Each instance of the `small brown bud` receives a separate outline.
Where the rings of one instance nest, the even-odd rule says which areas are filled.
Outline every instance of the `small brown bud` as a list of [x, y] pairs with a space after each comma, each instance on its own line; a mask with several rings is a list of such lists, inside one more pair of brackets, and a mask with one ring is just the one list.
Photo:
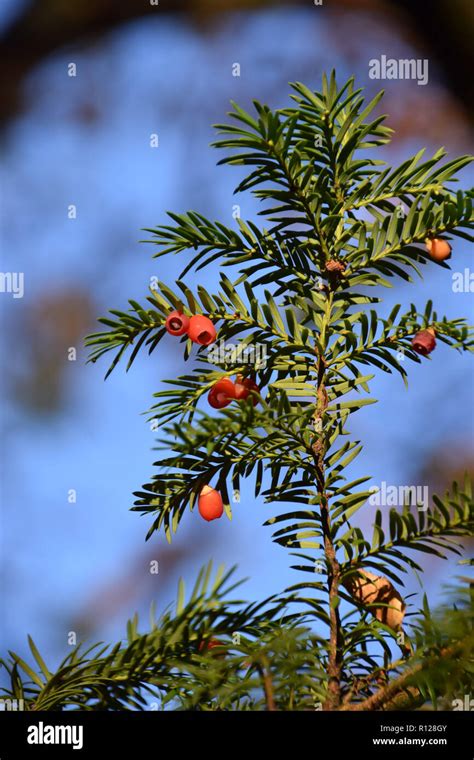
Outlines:
[[346, 265], [341, 261], [336, 260], [331, 258], [326, 264], [326, 271], [329, 273], [334, 273], [340, 275], [345, 271]]

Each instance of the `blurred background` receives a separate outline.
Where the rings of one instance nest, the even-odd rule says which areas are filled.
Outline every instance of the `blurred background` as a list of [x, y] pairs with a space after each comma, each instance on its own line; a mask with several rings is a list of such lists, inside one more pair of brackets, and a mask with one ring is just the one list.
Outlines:
[[[166, 209], [181, 212], [192, 209], [232, 226], [233, 204], [240, 204], [242, 218], [255, 220], [258, 207], [252, 197], [231, 194], [241, 176], [237, 168], [214, 166], [221, 155], [209, 148], [215, 122], [223, 121], [231, 98], [247, 109], [253, 97], [279, 108], [288, 104], [289, 82], [298, 80], [318, 90], [323, 71], [336, 67], [340, 84], [353, 73], [370, 97], [383, 86], [387, 93], [382, 105], [396, 136], [383, 157], [397, 163], [424, 146], [432, 153], [443, 144], [451, 157], [472, 150], [474, 5], [468, 0], [422, 2], [379, 0], [272, 1], [268, 0], [120, 0], [0, 0], [1, 271], [24, 273], [24, 298], [0, 292], [2, 372], [1, 426], [0, 649], [26, 654], [26, 634], [30, 633], [51, 666], [68, 653], [68, 632], [93, 640], [117, 640], [123, 636], [125, 620], [137, 610], [144, 619], [153, 598], [161, 610], [173, 599], [179, 575], [192, 582], [199, 567], [210, 559], [239, 567], [239, 575], [250, 578], [240, 592], [247, 599], [259, 599], [303, 578], [290, 568], [291, 557], [271, 540], [270, 529], [259, 527], [276, 509], [253, 498], [251, 487], [243, 490], [232, 520], [205, 524], [196, 512], [187, 515], [170, 547], [161, 534], [144, 543], [150, 521], [130, 512], [133, 494], [153, 473], [155, 435], [142, 415], [163, 380], [185, 372], [179, 343], [168, 339], [152, 357], [140, 356], [127, 376], [122, 363], [104, 384], [107, 364], [87, 365], [82, 340], [108, 308], [125, 308], [128, 297], [143, 301], [153, 276], [172, 283], [182, 269], [183, 257], [154, 261], [141, 229], [164, 222]], [[372, 475], [372, 484], [423, 485], [440, 492], [474, 466], [473, 355], [460, 355], [441, 344], [430, 360], [409, 367], [410, 392], [397, 377], [384, 375], [373, 382], [373, 393], [381, 402], [351, 417], [352, 434], [366, 443], [353, 471]], [[433, 264], [413, 287], [397, 281], [395, 293], [385, 291], [385, 311], [398, 301], [422, 305], [431, 297], [440, 315], [472, 317], [472, 292], [453, 293], [451, 273]], [[367, 76], [370, 58], [428, 58], [430, 84], [420, 87], [415, 81], [374, 81]], [[439, 600], [443, 585], [459, 573], [455, 561], [430, 560], [425, 583], [433, 601]], [[454, 273], [473, 266], [468, 243], [457, 242], [450, 265]], [[413, 592], [416, 606], [423, 591], [416, 577], [408, 577], [405, 593]], [[200, 275], [211, 290], [217, 279], [217, 268]], [[369, 526], [375, 507], [362, 509], [361, 525]], [[472, 185], [472, 171], [462, 173], [462, 186]], [[159, 561], [159, 574], [149, 573], [152, 560]], [[158, 135], [158, 147], [151, 147], [150, 135]]]

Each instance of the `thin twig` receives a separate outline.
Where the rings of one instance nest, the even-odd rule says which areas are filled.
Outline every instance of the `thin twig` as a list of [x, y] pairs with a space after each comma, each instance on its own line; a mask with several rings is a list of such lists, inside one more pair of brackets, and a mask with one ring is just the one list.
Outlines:
[[366, 699], [361, 702], [343, 705], [341, 711], [374, 711], [387, 706], [406, 690], [410, 679], [433, 665], [439, 662], [441, 658], [449, 657], [462, 651], [469, 641], [465, 639], [454, 645], [440, 650], [439, 654], [435, 657], [431, 657], [409, 668], [397, 678]]
[[257, 668], [262, 679], [263, 689], [265, 694], [266, 706], [268, 711], [277, 711], [274, 697], [273, 680], [272, 678], [268, 660], [264, 655], [260, 659], [262, 664], [257, 663]]

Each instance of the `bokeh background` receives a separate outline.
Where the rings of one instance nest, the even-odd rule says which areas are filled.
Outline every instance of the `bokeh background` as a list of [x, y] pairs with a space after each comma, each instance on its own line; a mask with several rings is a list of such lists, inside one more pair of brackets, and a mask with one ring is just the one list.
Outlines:
[[[151, 600], [162, 610], [173, 598], [179, 575], [190, 581], [208, 559], [239, 567], [239, 575], [250, 578], [240, 592], [247, 599], [258, 599], [301, 579], [284, 550], [272, 543], [270, 529], [260, 526], [276, 509], [253, 498], [251, 486], [244, 488], [232, 519], [204, 525], [197, 512], [187, 515], [171, 547], [160, 534], [144, 544], [149, 521], [129, 511], [133, 494], [152, 474], [154, 435], [141, 412], [148, 409], [163, 380], [184, 372], [180, 344], [170, 339], [151, 357], [141, 355], [127, 375], [121, 365], [104, 384], [106, 365], [87, 365], [82, 340], [108, 308], [124, 308], [128, 298], [143, 300], [153, 276], [172, 283], [182, 268], [183, 258], [152, 260], [153, 247], [140, 243], [141, 229], [164, 222], [166, 212], [193, 209], [232, 225], [233, 204], [240, 204], [242, 218], [255, 220], [258, 207], [252, 196], [233, 197], [240, 170], [214, 166], [221, 155], [209, 148], [215, 122], [223, 121], [231, 98], [248, 108], [253, 97], [279, 108], [288, 103], [290, 81], [302, 81], [316, 90], [323, 71], [336, 67], [340, 83], [353, 73], [370, 96], [384, 86], [383, 109], [396, 132], [384, 160], [396, 163], [425, 145], [430, 153], [443, 144], [451, 157], [472, 150], [474, 5], [469, 1], [326, 0], [322, 3], [254, 0], [175, 0], [152, 5], [148, 0], [0, 0], [1, 271], [25, 272], [24, 298], [1, 292], [2, 405], [0, 580], [0, 652], [12, 649], [24, 656], [29, 632], [52, 667], [68, 651], [68, 632], [93, 640], [117, 640], [124, 635], [125, 620], [138, 610], [145, 626]], [[411, 366], [409, 393], [398, 377], [384, 375], [373, 382], [373, 393], [381, 402], [352, 417], [352, 433], [366, 444], [355, 471], [372, 474], [372, 484], [425, 485], [439, 492], [473, 466], [473, 359], [440, 345], [430, 361]], [[395, 292], [384, 292], [386, 311], [396, 302], [422, 304], [431, 297], [440, 313], [472, 317], [473, 293], [453, 293], [451, 273], [433, 264], [413, 287], [397, 281]], [[368, 61], [383, 54], [397, 58], [429, 58], [429, 85], [422, 87], [411, 81], [372, 81], [368, 75]], [[442, 586], [459, 573], [456, 561], [430, 560], [425, 582], [433, 602], [442, 598]], [[467, 243], [456, 242], [451, 271], [472, 270], [472, 251]], [[416, 607], [423, 593], [417, 578], [409, 577], [406, 588]], [[201, 275], [211, 290], [217, 279], [217, 270]], [[364, 509], [360, 524], [369, 525], [374, 507]], [[463, 171], [462, 185], [472, 185], [472, 171]], [[159, 560], [159, 575], [149, 574], [151, 560]], [[159, 135], [159, 148], [150, 147], [151, 134]], [[77, 361], [67, 360], [70, 347], [77, 349]], [[68, 76], [68, 64], [76, 64], [77, 76]], [[69, 206], [76, 206], [77, 218], [69, 219]], [[74, 504], [68, 498], [71, 488], [78, 494]]]

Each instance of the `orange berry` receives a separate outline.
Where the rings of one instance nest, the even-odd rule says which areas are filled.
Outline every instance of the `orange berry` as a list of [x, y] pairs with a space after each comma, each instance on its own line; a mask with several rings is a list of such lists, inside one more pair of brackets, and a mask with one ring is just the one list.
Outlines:
[[431, 258], [436, 261], [440, 262], [450, 258], [452, 251], [451, 245], [445, 240], [441, 238], [430, 238], [426, 240], [426, 247], [428, 251]]
[[211, 521], [220, 518], [223, 513], [223, 503], [222, 498], [219, 492], [209, 486], [204, 486], [200, 493], [198, 500], [198, 509], [201, 517], [207, 521]]
[[215, 341], [217, 336], [216, 328], [211, 320], [207, 317], [203, 315], [195, 315], [190, 318], [188, 330], [187, 330], [189, 338], [194, 342], [205, 346], [209, 345]]

